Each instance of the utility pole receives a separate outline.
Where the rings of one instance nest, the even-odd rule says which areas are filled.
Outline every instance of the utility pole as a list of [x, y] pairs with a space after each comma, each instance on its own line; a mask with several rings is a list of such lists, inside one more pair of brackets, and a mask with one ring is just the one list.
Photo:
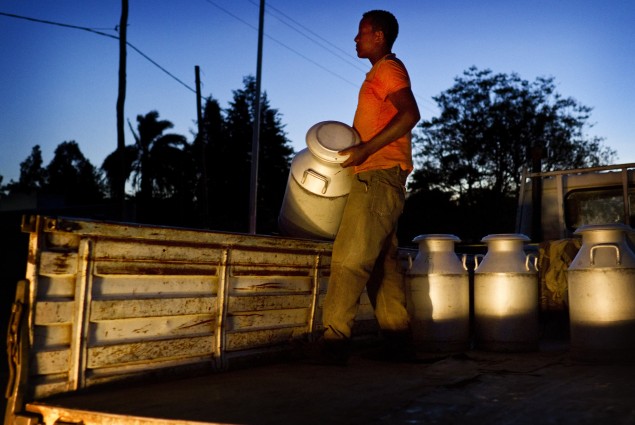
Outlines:
[[206, 154], [207, 142], [203, 120], [202, 112], [201, 97], [200, 68], [197, 64], [195, 67], [195, 81], [196, 87], [197, 109], [198, 138], [200, 142], [201, 150], [201, 163], [203, 176], [202, 179], [202, 198], [205, 224], [208, 225], [209, 215], [208, 188], [207, 163], [207, 158]]
[[251, 169], [250, 202], [249, 231], [252, 235], [256, 233], [257, 201], [258, 172], [259, 150], [260, 124], [260, 113], [261, 109], [260, 105], [261, 81], [262, 57], [263, 33], [264, 18], [265, 0], [261, 0], [260, 4], [258, 42], [257, 70], [256, 77], [256, 91], [254, 119], [252, 141]]
[[122, 9], [119, 26], [119, 69], [118, 96], [116, 105], [117, 127], [117, 151], [118, 165], [114, 185], [114, 192], [113, 194], [119, 205], [121, 218], [122, 220], [126, 219], [125, 204], [125, 183], [126, 179], [124, 154], [125, 150], [124, 115], [124, 108], [126, 93], [126, 78], [127, 56], [126, 50], [127, 42], [128, 1], [129, 0], [122, 0]]

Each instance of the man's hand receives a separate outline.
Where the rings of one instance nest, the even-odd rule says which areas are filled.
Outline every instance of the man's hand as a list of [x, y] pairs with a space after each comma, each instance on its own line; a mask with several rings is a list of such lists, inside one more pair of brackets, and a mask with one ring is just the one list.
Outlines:
[[366, 143], [360, 143], [360, 144], [344, 149], [338, 152], [338, 155], [343, 156], [349, 155], [348, 158], [341, 163], [341, 166], [345, 168], [347, 167], [360, 165], [367, 160], [372, 153], [367, 149], [368, 147]]

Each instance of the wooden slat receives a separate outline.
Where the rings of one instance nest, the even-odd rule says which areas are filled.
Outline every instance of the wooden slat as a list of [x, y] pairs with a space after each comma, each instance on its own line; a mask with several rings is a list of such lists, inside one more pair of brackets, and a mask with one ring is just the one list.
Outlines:
[[194, 298], [188, 297], [185, 298], [143, 299], [93, 301], [91, 309], [91, 320], [95, 321], [99, 320], [133, 318], [200, 314], [213, 314], [216, 309], [216, 299], [211, 297], [206, 297]]
[[61, 347], [69, 347], [71, 340], [71, 325], [58, 325], [54, 326], [35, 326], [34, 331], [34, 343], [35, 349], [43, 349], [47, 350], [52, 348]]
[[73, 275], [77, 273], [78, 256], [76, 252], [62, 252], [42, 251], [40, 259], [40, 274], [45, 275]]
[[35, 354], [31, 361], [30, 367], [32, 375], [47, 375], [61, 373], [67, 373], [69, 369], [70, 350], [52, 350], [50, 351], [40, 351]]
[[291, 326], [308, 326], [308, 309], [289, 309], [287, 310], [275, 310], [252, 312], [236, 313], [227, 316], [226, 327], [226, 332], [249, 330], [252, 329], [264, 329]]
[[96, 346], [124, 342], [131, 342], [169, 337], [182, 337], [190, 335], [212, 334], [216, 318], [212, 315], [189, 315], [187, 316], [175, 316], [147, 318], [123, 319], [91, 322], [89, 333], [91, 337], [89, 342], [90, 346]]
[[186, 276], [190, 275], [217, 276], [218, 272], [218, 267], [214, 264], [201, 264], [184, 262], [144, 261], [127, 261], [119, 259], [109, 261], [101, 260], [96, 263], [95, 269], [95, 273], [101, 275], [182, 275]]
[[93, 298], [101, 298], [123, 296], [129, 297], [133, 296], [137, 297], [155, 295], [163, 296], [174, 295], [200, 294], [209, 296], [217, 294], [218, 278], [205, 276], [148, 276], [144, 275], [130, 276], [100, 276], [93, 277]]
[[158, 263], [165, 262], [175, 262], [209, 264], [219, 264], [221, 256], [221, 249], [209, 247], [202, 244], [179, 244], [172, 241], [147, 241], [143, 243], [132, 240], [116, 240], [102, 239], [95, 245], [95, 258], [100, 259], [123, 259], [129, 261], [140, 261], [152, 259]]
[[298, 308], [310, 308], [312, 299], [310, 294], [305, 295], [283, 295], [273, 296], [269, 295], [243, 296], [233, 296], [228, 298], [228, 312], [231, 313], [243, 311], [253, 311]]
[[213, 341], [213, 336], [203, 336], [201, 337], [183, 338], [167, 340], [139, 342], [109, 346], [92, 347], [88, 351], [88, 358], [87, 367], [92, 369], [111, 366], [134, 363], [190, 357], [206, 355], [212, 355]]
[[314, 261], [314, 255], [302, 255], [301, 253], [289, 251], [285, 252], [280, 250], [285, 246], [281, 246], [276, 250], [246, 250], [236, 249], [232, 251], [231, 260], [232, 265], [238, 269], [245, 266], [253, 268], [255, 266], [262, 268], [267, 268], [268, 266], [285, 267], [292, 266], [299, 270], [302, 269], [309, 270], [313, 267]]
[[76, 278], [76, 275], [52, 276], [43, 276], [39, 275], [37, 282], [37, 300], [68, 298], [74, 298], [74, 294]]
[[273, 329], [262, 330], [251, 332], [240, 332], [228, 333], [226, 337], [226, 345], [225, 349], [228, 351], [233, 351], [251, 349], [259, 347], [274, 345], [288, 342], [293, 338], [303, 334], [307, 329], [304, 327]]
[[243, 294], [253, 292], [281, 293], [296, 292], [300, 292], [311, 293], [311, 278], [282, 276], [269, 276], [265, 277], [257, 276], [244, 276], [242, 277], [231, 277], [229, 285], [231, 294]]
[[72, 321], [74, 310], [74, 301], [39, 301], [35, 307], [35, 324], [38, 325], [66, 324], [70, 324]]

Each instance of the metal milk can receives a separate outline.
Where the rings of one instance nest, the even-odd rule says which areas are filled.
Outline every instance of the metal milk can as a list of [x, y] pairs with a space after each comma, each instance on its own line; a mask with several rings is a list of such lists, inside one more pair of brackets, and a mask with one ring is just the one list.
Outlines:
[[437, 352], [460, 352], [469, 348], [470, 317], [469, 278], [464, 256], [461, 262], [454, 251], [454, 245], [461, 240], [453, 235], [429, 234], [417, 236], [412, 242], [418, 243], [419, 250], [406, 275], [408, 286], [408, 304], [415, 347], [418, 351]]
[[343, 123], [335, 121], [325, 121], [316, 124], [309, 129], [306, 136], [307, 148], [300, 151], [292, 160], [287, 185], [278, 219], [278, 226], [281, 233], [288, 236], [333, 240], [337, 233], [352, 181], [352, 167], [344, 168], [340, 165], [347, 157], [338, 155], [338, 151], [360, 143], [360, 137], [355, 129]]
[[601, 225], [589, 225], [578, 228], [575, 233], [582, 236], [582, 246], [567, 270], [569, 309], [570, 313], [570, 335], [571, 355], [581, 360], [609, 360], [632, 359], [635, 352], [635, 255], [628, 242], [628, 234], [634, 230], [622, 223]]
[[[475, 257], [474, 286], [474, 313], [476, 345], [484, 350], [497, 351], [529, 351], [538, 349], [539, 330], [538, 318], [539, 304], [539, 291], [536, 255], [524, 253], [524, 244], [530, 240], [527, 236], [520, 234], [495, 234], [484, 237], [481, 241], [487, 244], [487, 252], [484, 257], [480, 256]], [[483, 257], [479, 265], [479, 257]]]

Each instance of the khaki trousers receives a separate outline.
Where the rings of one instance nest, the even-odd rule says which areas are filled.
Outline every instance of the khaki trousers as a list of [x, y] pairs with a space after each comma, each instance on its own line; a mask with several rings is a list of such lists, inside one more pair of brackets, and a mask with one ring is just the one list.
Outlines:
[[352, 187], [347, 200], [340, 227], [333, 246], [330, 278], [323, 310], [324, 339], [328, 340], [349, 339], [360, 296], [366, 287], [379, 324], [382, 331], [399, 333], [409, 330], [409, 321], [406, 307], [405, 276], [400, 270], [397, 254], [398, 243], [396, 233], [398, 220], [403, 211], [405, 199], [405, 181], [408, 173], [396, 167], [391, 169], [362, 172], [354, 176]]

